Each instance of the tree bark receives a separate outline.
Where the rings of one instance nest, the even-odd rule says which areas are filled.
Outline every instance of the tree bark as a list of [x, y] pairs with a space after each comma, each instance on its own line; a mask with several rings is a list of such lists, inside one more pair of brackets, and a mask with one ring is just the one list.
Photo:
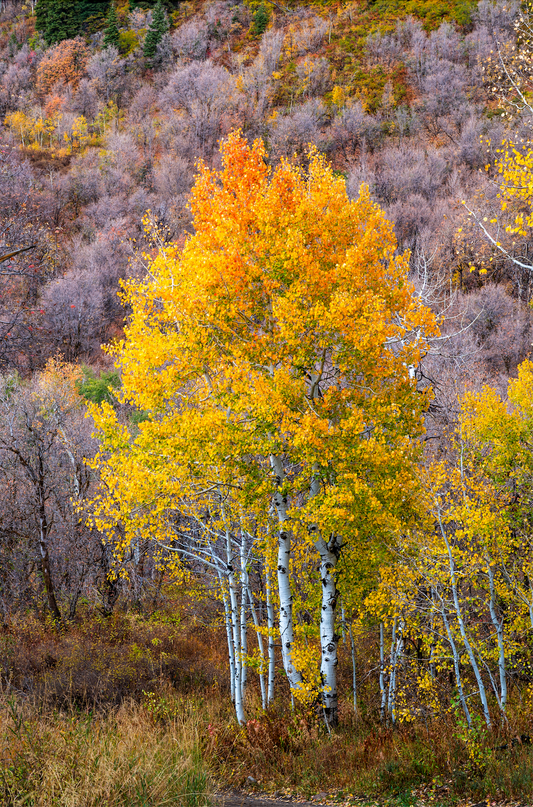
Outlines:
[[322, 588], [322, 597], [320, 627], [321, 653], [321, 677], [323, 685], [322, 695], [325, 719], [328, 725], [334, 726], [338, 725], [338, 703], [337, 680], [338, 652], [337, 653], [338, 637], [335, 631], [335, 614], [337, 599], [336, 576], [336, 566], [338, 558], [338, 551], [335, 537], [327, 544], [321, 537], [315, 544], [320, 556], [320, 573]]
[[293, 603], [290, 582], [290, 569], [291, 537], [287, 527], [287, 498], [282, 489], [285, 477], [282, 460], [278, 455], [270, 455], [270, 463], [275, 475], [275, 489], [273, 501], [277, 515], [279, 528], [278, 535], [278, 549], [277, 562], [278, 586], [280, 602], [279, 625], [283, 664], [291, 688], [298, 688], [302, 682], [301, 674], [294, 664], [292, 648], [294, 644]]
[[243, 662], [241, 650], [240, 633], [240, 626], [238, 602], [236, 578], [233, 565], [231, 539], [229, 532], [227, 530], [226, 537], [227, 570], [230, 606], [230, 615], [233, 644], [233, 651], [235, 662], [235, 706], [236, 716], [239, 723], [243, 724], [246, 720], [244, 711], [242, 681], [242, 666]]
[[474, 673], [478, 687], [486, 724], [489, 728], [491, 725], [491, 719], [486, 696], [486, 692], [482, 677], [469, 640], [466, 631], [458, 597], [455, 567], [450, 545], [439, 513], [438, 515], [440, 528], [447, 550], [449, 562], [450, 576], [452, 592], [457, 620], [459, 625], [460, 633]]
[[247, 681], [247, 673], [246, 658], [248, 650], [247, 633], [247, 626], [246, 615], [248, 590], [249, 586], [248, 581], [248, 572], [246, 566], [246, 552], [244, 535], [241, 534], [240, 560], [241, 572], [241, 597], [240, 620], [240, 635], [241, 665], [241, 685], [242, 699], [244, 699]]
[[506, 715], [507, 687], [505, 651], [503, 623], [503, 619], [498, 619], [496, 612], [496, 597], [494, 581], [494, 572], [487, 557], [486, 561], [489, 580], [490, 592], [490, 596], [489, 607], [492, 621], [496, 632], [498, 649], [498, 663], [500, 682], [500, 695], [498, 699], [501, 710], [504, 716]]
[[268, 564], [265, 571], [266, 589], [266, 602], [268, 635], [268, 675], [267, 698], [267, 706], [273, 702], [275, 691], [275, 648], [274, 633], [275, 629], [274, 616], [274, 608], [272, 600], [272, 585], [271, 572]]
[[61, 622], [61, 614], [57, 604], [51, 571], [48, 544], [48, 535], [50, 527], [47, 519], [44, 476], [44, 469], [41, 456], [39, 454], [38, 477], [38, 497], [39, 519], [39, 544], [41, 559], [41, 567], [47, 600], [50, 611], [53, 617], [57, 622]]
[[383, 724], [385, 722], [387, 695], [385, 684], [385, 660], [384, 637], [384, 627], [383, 622], [380, 622], [379, 629], [379, 638], [380, 660], [379, 682], [381, 698], [380, 711], [380, 719]]

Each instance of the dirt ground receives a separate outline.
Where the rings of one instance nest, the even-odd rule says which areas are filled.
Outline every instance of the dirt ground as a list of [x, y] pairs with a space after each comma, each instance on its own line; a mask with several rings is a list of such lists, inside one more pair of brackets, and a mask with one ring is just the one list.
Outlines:
[[229, 791], [215, 794], [214, 800], [217, 807], [288, 807], [297, 803], [299, 807], [327, 807], [329, 806], [313, 800], [312, 802], [295, 799], [286, 799], [260, 797], [236, 791]]
[[[230, 791], [214, 794], [213, 800], [216, 807], [289, 807], [294, 804], [300, 807], [331, 807], [332, 803], [326, 800], [322, 801], [317, 797], [311, 801], [306, 801], [295, 798], [267, 798], [236, 791]], [[500, 802], [487, 799], [479, 802], [460, 802], [456, 807], [533, 807], [533, 799], [530, 803], [522, 802]], [[381, 801], [362, 797], [354, 803], [364, 807], [392, 807], [393, 802], [385, 800]], [[438, 802], [429, 802], [421, 798], [416, 803], [410, 802], [411, 807], [437, 807]]]

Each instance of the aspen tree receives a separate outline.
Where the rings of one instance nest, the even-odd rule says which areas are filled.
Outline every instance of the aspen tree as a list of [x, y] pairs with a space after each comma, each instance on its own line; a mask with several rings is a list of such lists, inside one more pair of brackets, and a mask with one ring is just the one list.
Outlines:
[[143, 411], [144, 418], [135, 432], [119, 424], [109, 405], [94, 414], [104, 440], [100, 464], [106, 488], [97, 508], [102, 522], [115, 512], [135, 530], [138, 517], [126, 512], [135, 500], [158, 518], [162, 541], [172, 537], [162, 524], [173, 510], [190, 508], [211, 490], [263, 534], [276, 535], [280, 634], [285, 672], [296, 697], [306, 686], [296, 660], [291, 560], [294, 547], [305, 548], [320, 561], [320, 692], [327, 722], [337, 722], [337, 636], [335, 626], [338, 559], [360, 554], [365, 543], [395, 530], [411, 510], [416, 489], [414, 467], [428, 397], [419, 393], [407, 368], [417, 365], [437, 327], [432, 313], [421, 304], [408, 280], [408, 255], [397, 255], [393, 228], [362, 185], [358, 200], [349, 201], [343, 179], [336, 176], [323, 158], [311, 149], [307, 172], [285, 161], [271, 170], [261, 141], [249, 146], [239, 132], [222, 144], [222, 169], [216, 172], [201, 164], [191, 198], [195, 231], [182, 248], [167, 244], [150, 263], [147, 281], [127, 283], [126, 299], [132, 311], [123, 341], [113, 349], [122, 373], [122, 398]]

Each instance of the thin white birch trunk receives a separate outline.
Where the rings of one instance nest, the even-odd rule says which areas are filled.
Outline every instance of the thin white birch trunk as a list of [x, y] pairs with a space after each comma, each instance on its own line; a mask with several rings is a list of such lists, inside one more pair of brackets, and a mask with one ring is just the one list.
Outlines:
[[388, 703], [388, 710], [392, 723], [395, 724], [396, 720], [395, 711], [395, 707], [397, 683], [397, 675], [398, 661], [401, 655], [403, 648], [403, 637], [404, 623], [403, 619], [399, 619], [399, 625], [396, 617], [393, 628], [393, 636], [391, 646], [390, 673], [389, 680]]
[[444, 603], [442, 603], [442, 617], [452, 652], [456, 682], [460, 700], [467, 722], [469, 729], [472, 725], [472, 721], [464, 693], [461, 676], [460, 667], [460, 660], [459, 655], [447, 617]]
[[494, 580], [494, 574], [488, 558], [486, 560], [490, 591], [490, 596], [489, 607], [492, 621], [496, 632], [498, 649], [498, 663], [500, 684], [499, 706], [505, 717], [506, 710], [507, 694], [506, 668], [503, 623], [503, 619], [499, 620], [496, 611], [496, 598]]
[[230, 679], [231, 699], [234, 704], [235, 702], [235, 661], [231, 622], [229, 598], [225, 587], [223, 584], [221, 573], [217, 570], [220, 588], [222, 593], [228, 649], [229, 662], [230, 668]]
[[380, 716], [381, 722], [384, 723], [385, 721], [387, 698], [387, 694], [385, 684], [385, 663], [384, 640], [384, 629], [383, 622], [380, 622], [380, 666], [379, 681], [381, 697]]
[[231, 543], [230, 531], [226, 531], [226, 551], [228, 583], [230, 606], [230, 615], [233, 643], [233, 649], [235, 660], [235, 708], [237, 720], [241, 724], [245, 722], [245, 717], [243, 703], [241, 678], [242, 672], [242, 658], [240, 642], [240, 631], [238, 601], [236, 578], [232, 562]]
[[395, 615], [393, 622], [392, 629], [391, 644], [389, 658], [389, 663], [388, 667], [389, 671], [387, 698], [387, 712], [390, 718], [392, 714], [392, 697], [394, 682], [394, 656], [396, 640], [397, 618]]
[[266, 604], [267, 616], [268, 638], [268, 676], [267, 699], [267, 706], [273, 702], [275, 691], [275, 648], [274, 633], [275, 629], [274, 612], [274, 608], [272, 600], [272, 584], [270, 567], [267, 564], [265, 570], [266, 592]]
[[344, 604], [341, 604], [341, 614], [344, 637], [347, 632], [350, 640], [352, 671], [352, 682], [353, 704], [354, 713], [357, 717], [358, 712], [357, 699], [357, 687], [356, 664], [356, 660], [355, 645], [353, 636], [352, 623], [348, 627], [347, 625]]
[[241, 598], [240, 621], [240, 641], [241, 663], [241, 697], [244, 702], [247, 679], [247, 671], [246, 658], [248, 650], [246, 612], [247, 606], [248, 586], [249, 588], [247, 565], [246, 551], [244, 535], [241, 534], [240, 560], [241, 568]]
[[357, 689], [357, 679], [356, 660], [355, 645], [353, 635], [352, 623], [349, 628], [349, 633], [351, 649], [352, 671], [353, 704], [354, 712], [357, 717], [358, 714]]
[[322, 598], [320, 628], [321, 652], [321, 677], [323, 684], [323, 701], [325, 718], [328, 725], [337, 725], [338, 719], [337, 666], [338, 662], [337, 644], [338, 640], [335, 631], [335, 611], [337, 598], [336, 577], [335, 573], [338, 557], [337, 546], [333, 537], [333, 546], [327, 543], [320, 537], [315, 544], [320, 556], [320, 574], [322, 586]]
[[282, 491], [285, 476], [282, 459], [276, 455], [270, 455], [270, 463], [275, 475], [275, 490], [273, 500], [278, 519], [278, 554], [277, 558], [278, 588], [280, 601], [279, 624], [283, 664], [291, 688], [298, 688], [302, 681], [301, 673], [294, 664], [292, 648], [294, 644], [293, 603], [290, 582], [290, 567], [291, 537], [288, 529], [287, 508], [287, 497]]
[[262, 704], [263, 711], [267, 706], [265, 679], [264, 671], [266, 664], [263, 641], [260, 629], [260, 625], [251, 590], [247, 579], [247, 591], [250, 608], [256, 632], [260, 659], [261, 666], [259, 676]]
[[[328, 543], [323, 539], [316, 524], [310, 526], [309, 531], [320, 558], [320, 576], [322, 588], [322, 596], [320, 625], [322, 694], [325, 720], [329, 729], [330, 725], [336, 726], [338, 722], [338, 694], [337, 690], [338, 638], [335, 632], [335, 614], [337, 599], [336, 574], [336, 568], [340, 552], [340, 546], [333, 535]], [[321, 487], [321, 481], [315, 465], [310, 487], [310, 498], [314, 498], [319, 494]]]
[[456, 574], [454, 560], [449, 541], [443, 526], [441, 517], [439, 511], [438, 516], [441, 531], [447, 550], [449, 562], [450, 578], [456, 616], [459, 625], [460, 633], [474, 673], [478, 687], [486, 724], [489, 728], [491, 725], [491, 720], [487, 700], [485, 687], [481, 675], [473, 650], [467, 635], [461, 610], [459, 600], [456, 581]]
[[[434, 660], [435, 654], [434, 627], [434, 616], [435, 618], [433, 607], [430, 613], [430, 622], [431, 642], [429, 660], [429, 669], [430, 675], [433, 681], [436, 679], [436, 669]], [[435, 596], [434, 589], [432, 586], [430, 590], [432, 605], [435, 601]]]

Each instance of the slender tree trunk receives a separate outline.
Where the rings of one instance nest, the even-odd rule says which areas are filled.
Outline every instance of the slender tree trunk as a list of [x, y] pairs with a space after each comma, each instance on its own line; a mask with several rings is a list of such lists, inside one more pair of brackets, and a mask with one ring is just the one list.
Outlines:
[[395, 616], [393, 621], [388, 670], [389, 669], [387, 695], [387, 713], [390, 718], [392, 715], [392, 706], [394, 682], [394, 666], [395, 662], [394, 659], [396, 639], [397, 621], [397, 617]]
[[261, 666], [259, 676], [261, 694], [262, 706], [263, 710], [266, 710], [267, 706], [267, 702], [265, 680], [264, 670], [266, 665], [266, 660], [264, 650], [263, 639], [261, 634], [259, 621], [253, 599], [253, 595], [248, 582], [247, 587], [248, 598], [254, 624], [256, 631], [259, 653]]
[[487, 700], [485, 687], [481, 675], [473, 650], [467, 635], [460, 606], [457, 588], [455, 567], [450, 545], [439, 513], [438, 517], [442, 536], [445, 542], [448, 554], [451, 584], [452, 592], [457, 619], [462, 639], [472, 667], [477, 682], [486, 724], [489, 728], [491, 725], [491, 720]]
[[294, 644], [293, 603], [290, 582], [290, 570], [291, 536], [287, 528], [288, 524], [287, 513], [287, 498], [282, 489], [285, 477], [282, 460], [278, 455], [271, 455], [270, 460], [275, 476], [274, 506], [277, 514], [279, 527], [278, 538], [278, 554], [277, 558], [278, 588], [280, 601], [279, 624], [283, 664], [291, 688], [298, 688], [302, 682], [301, 674], [294, 664], [292, 648]]
[[50, 611], [53, 617], [57, 622], [61, 622], [61, 614], [57, 604], [51, 571], [51, 569], [48, 546], [48, 536], [50, 528], [47, 517], [46, 508], [44, 477], [44, 470], [41, 458], [39, 455], [38, 499], [39, 521], [39, 544], [41, 559], [41, 567], [47, 600]]
[[229, 662], [230, 670], [230, 683], [231, 699], [234, 704], [235, 702], [235, 659], [233, 643], [230, 608], [229, 597], [223, 582], [221, 574], [219, 570], [217, 570], [222, 597], [224, 610]]
[[[322, 590], [322, 596], [320, 626], [322, 695], [325, 719], [328, 726], [336, 726], [338, 722], [338, 703], [337, 680], [338, 652], [338, 637], [335, 631], [335, 615], [337, 599], [336, 574], [336, 568], [340, 552], [340, 546], [334, 535], [328, 543], [323, 539], [316, 524], [310, 526], [309, 530], [320, 558], [320, 575]], [[321, 488], [321, 482], [316, 465], [310, 487], [310, 499], [319, 495]]]
[[108, 542], [102, 539], [102, 556], [101, 565], [104, 573], [104, 577], [101, 594], [102, 598], [102, 610], [105, 617], [109, 617], [112, 613], [118, 599], [120, 591], [117, 577], [112, 572], [111, 565], [112, 567], [111, 559], [112, 551]]
[[242, 657], [240, 639], [240, 627], [238, 601], [236, 577], [233, 565], [231, 538], [229, 531], [226, 531], [226, 552], [228, 583], [230, 607], [230, 616], [233, 644], [233, 650], [235, 661], [235, 708], [237, 720], [242, 725], [245, 721], [245, 716], [243, 702], [242, 679]]
[[490, 598], [489, 605], [492, 622], [496, 631], [498, 650], [498, 662], [500, 685], [499, 706], [505, 717], [506, 712], [507, 692], [506, 666], [503, 624], [503, 619], [498, 619], [496, 611], [496, 597], [494, 581], [494, 573], [492, 568], [488, 559], [486, 559], [490, 590]]
[[337, 652], [338, 637], [335, 631], [335, 612], [337, 599], [336, 576], [336, 566], [338, 558], [337, 544], [334, 537], [329, 545], [320, 537], [315, 544], [320, 556], [320, 573], [322, 588], [322, 598], [320, 628], [321, 652], [321, 677], [323, 684], [323, 690], [322, 694], [325, 718], [328, 725], [336, 726], [338, 722], [338, 703], [337, 680], [338, 650]]
[[266, 591], [266, 604], [267, 616], [268, 638], [268, 676], [267, 699], [267, 706], [273, 702], [275, 691], [275, 642], [274, 637], [275, 633], [274, 610], [272, 599], [272, 584], [270, 567], [267, 564], [265, 569]]
[[40, 516], [39, 521], [39, 530], [40, 528], [39, 542], [41, 558], [41, 567], [48, 605], [53, 618], [59, 622], [61, 621], [61, 614], [58, 607], [55, 595], [50, 566], [50, 562], [46, 537], [47, 528], [46, 519]]
[[464, 693], [460, 669], [460, 660], [459, 655], [448, 620], [444, 603], [442, 603], [442, 615], [443, 621], [450, 645], [454, 664], [454, 670], [459, 697], [467, 722], [469, 729], [472, 725], [472, 721]]
[[397, 676], [398, 660], [401, 654], [403, 647], [403, 637], [404, 623], [403, 618], [399, 620], [395, 617], [393, 628], [393, 632], [391, 646], [389, 683], [388, 692], [388, 712], [392, 723], [395, 724], [396, 720], [395, 713], [395, 705], [397, 682]]
[[247, 633], [247, 624], [246, 617], [248, 590], [249, 586], [248, 577], [248, 573], [246, 565], [246, 551], [244, 535], [241, 534], [240, 560], [241, 568], [241, 598], [240, 621], [240, 638], [241, 660], [241, 686], [242, 698], [244, 702], [247, 680], [247, 671], [246, 658], [248, 650]]
[[[436, 668], [434, 660], [435, 654], [434, 627], [434, 622], [435, 616], [433, 607], [430, 614], [430, 620], [431, 642], [429, 660], [429, 668], [430, 676], [434, 682], [436, 678]], [[431, 602], [433, 606], [435, 599], [435, 595], [433, 587], [431, 587]]]
[[381, 696], [380, 715], [380, 719], [383, 724], [385, 721], [387, 697], [387, 693], [385, 685], [385, 659], [384, 636], [384, 627], [383, 622], [380, 622], [379, 629], [380, 662], [379, 683]]
[[352, 623], [347, 628], [344, 605], [343, 603], [341, 607], [342, 608], [341, 612], [343, 628], [345, 635], [347, 632], [350, 640], [352, 671], [352, 682], [353, 704], [354, 713], [357, 717], [358, 712], [357, 699], [357, 687], [356, 664], [356, 660], [355, 645], [353, 636]]

